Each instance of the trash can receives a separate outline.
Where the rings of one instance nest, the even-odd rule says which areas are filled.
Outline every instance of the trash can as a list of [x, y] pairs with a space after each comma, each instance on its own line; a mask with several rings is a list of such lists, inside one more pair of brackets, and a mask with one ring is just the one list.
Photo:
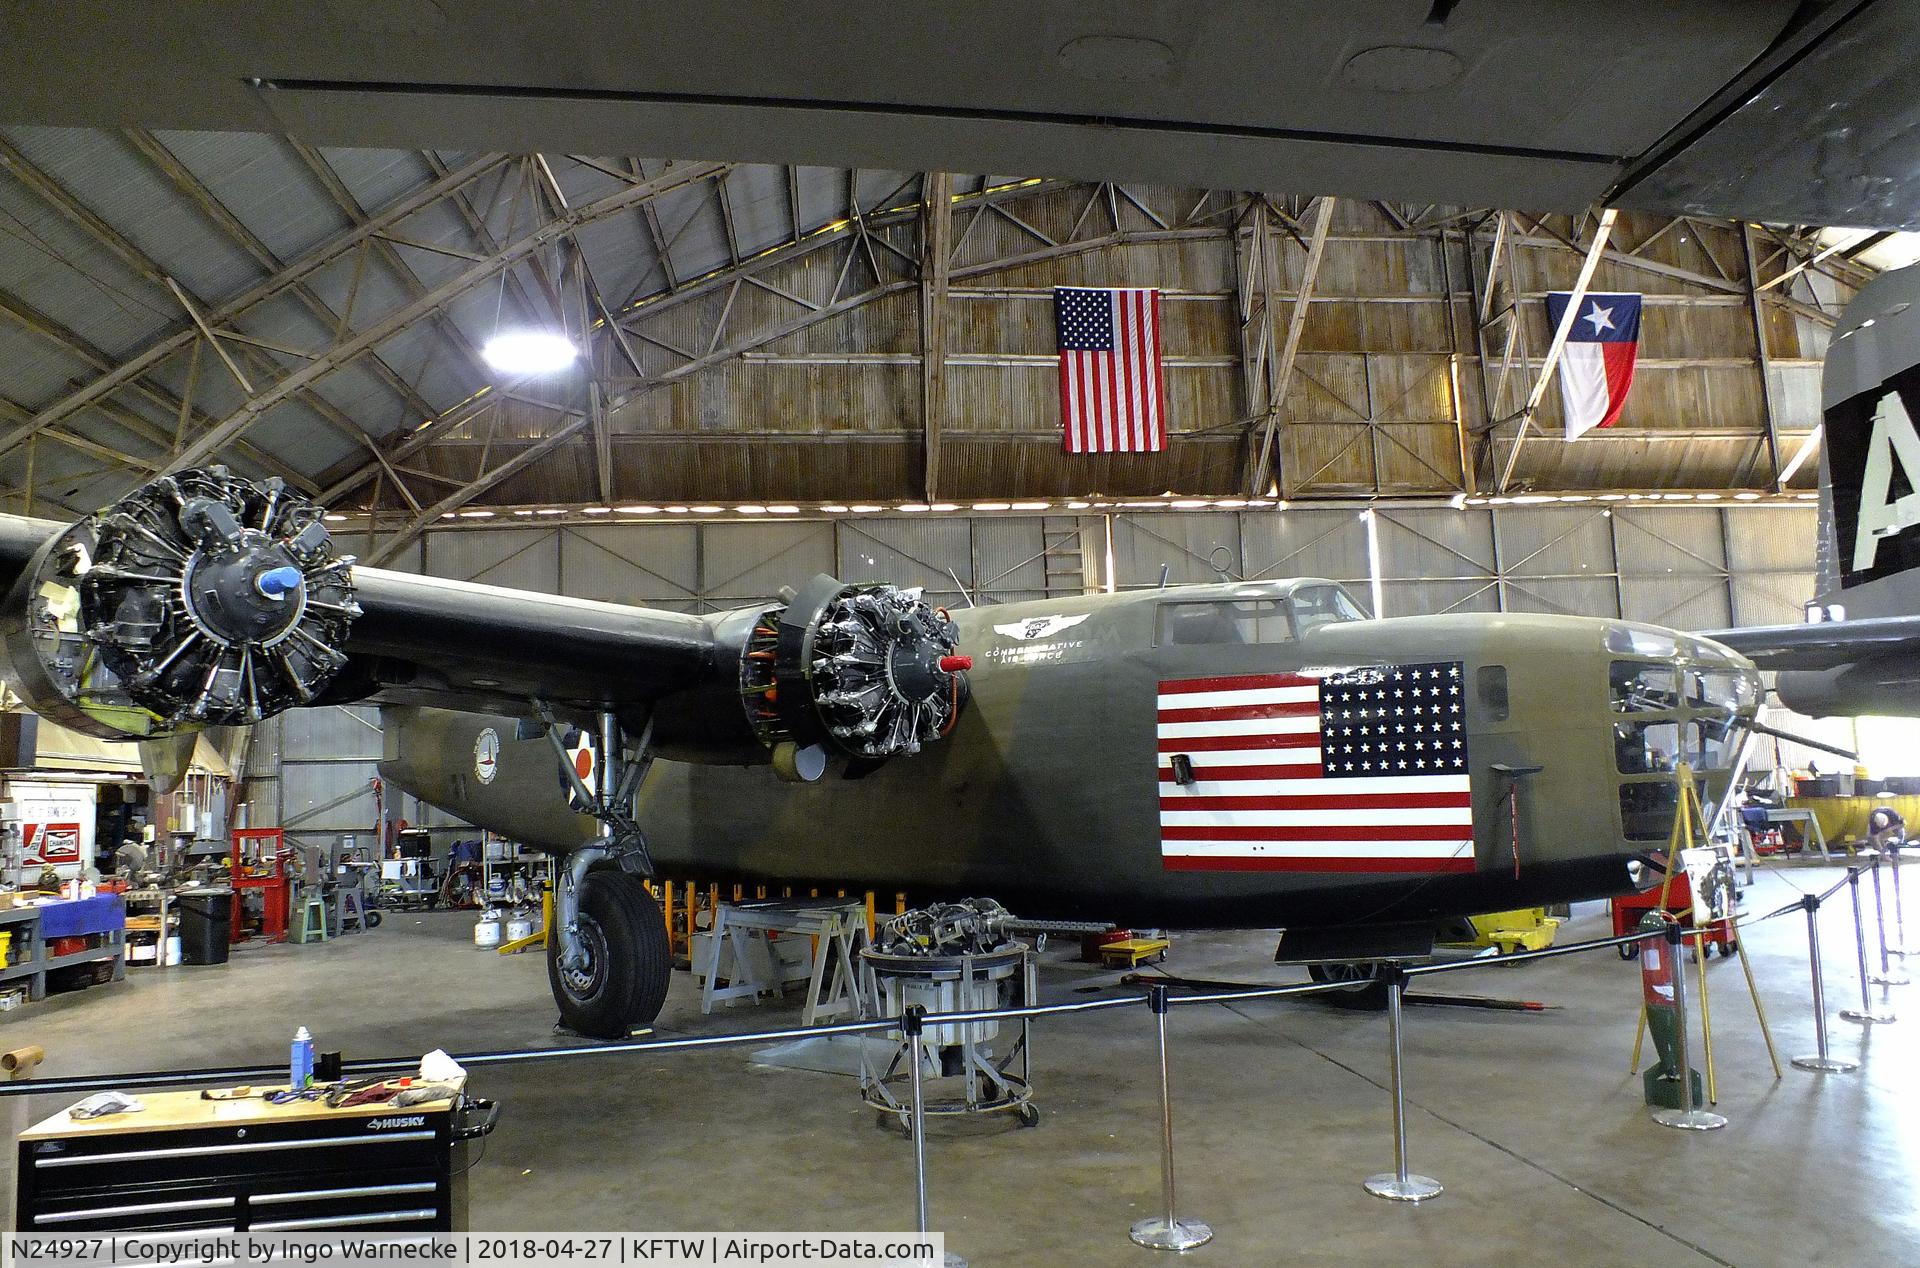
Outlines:
[[202, 888], [180, 891], [177, 896], [182, 963], [190, 965], [224, 964], [228, 959], [230, 942], [233, 890]]

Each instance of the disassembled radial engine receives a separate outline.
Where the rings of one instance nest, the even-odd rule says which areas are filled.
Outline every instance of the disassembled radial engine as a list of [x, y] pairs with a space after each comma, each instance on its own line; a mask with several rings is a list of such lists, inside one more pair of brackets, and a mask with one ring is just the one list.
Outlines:
[[741, 662], [741, 691], [757, 737], [775, 751], [776, 764], [799, 761], [798, 779], [816, 779], [829, 750], [854, 760], [871, 762], [914, 752], [949, 731], [964, 702], [970, 658], [956, 654], [957, 626], [945, 612], [926, 603], [920, 590], [880, 584], [847, 585], [823, 573], [784, 606], [763, 612], [748, 634]]
[[246, 724], [312, 701], [347, 662], [343, 647], [352, 621], [360, 615], [351, 580], [352, 556], [337, 555], [320, 506], [289, 492], [277, 477], [255, 485], [217, 466], [162, 476], [52, 538], [21, 577], [5, 606], [0, 635], [29, 707], [70, 727], [108, 738], [167, 735], [204, 726]]
[[1012, 937], [1009, 927], [1013, 915], [995, 899], [981, 898], [936, 904], [896, 915], [879, 924], [873, 945], [884, 954], [898, 956], [947, 956], [989, 953], [1010, 944]]

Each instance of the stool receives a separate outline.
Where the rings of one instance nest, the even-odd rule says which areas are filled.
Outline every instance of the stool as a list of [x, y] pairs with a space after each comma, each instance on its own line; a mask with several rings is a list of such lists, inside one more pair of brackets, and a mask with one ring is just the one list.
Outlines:
[[294, 935], [290, 940], [298, 944], [303, 944], [313, 941], [325, 941], [329, 939], [327, 903], [324, 894], [316, 889], [303, 889]]
[[357, 885], [343, 885], [334, 892], [334, 929], [341, 934], [348, 932], [350, 922], [356, 931], [365, 932], [368, 928], [362, 895]]

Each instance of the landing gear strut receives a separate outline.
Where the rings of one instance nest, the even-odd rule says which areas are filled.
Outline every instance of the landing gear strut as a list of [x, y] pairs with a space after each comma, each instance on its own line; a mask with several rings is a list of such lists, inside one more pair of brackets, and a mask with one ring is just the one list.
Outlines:
[[585, 778], [568, 751], [550, 710], [541, 704], [540, 712], [572, 797], [601, 823], [601, 835], [567, 854], [557, 872], [553, 927], [547, 940], [549, 982], [564, 1025], [582, 1036], [615, 1040], [654, 1021], [665, 1001], [672, 959], [663, 917], [645, 881], [654, 871], [644, 836], [633, 815], [635, 796], [650, 765], [651, 722], [628, 754], [624, 731], [611, 710], [599, 713], [591, 772]]

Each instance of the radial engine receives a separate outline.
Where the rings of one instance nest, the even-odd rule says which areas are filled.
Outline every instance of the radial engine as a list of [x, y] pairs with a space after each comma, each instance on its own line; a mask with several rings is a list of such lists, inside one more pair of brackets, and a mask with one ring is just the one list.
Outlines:
[[320, 506], [288, 491], [278, 478], [254, 484], [216, 466], [163, 476], [57, 534], [42, 548], [0, 607], [0, 641], [27, 706], [63, 725], [104, 739], [147, 738], [187, 733], [211, 725], [249, 724], [316, 699], [347, 661], [343, 644], [360, 609], [354, 600], [350, 556], [337, 554]]

